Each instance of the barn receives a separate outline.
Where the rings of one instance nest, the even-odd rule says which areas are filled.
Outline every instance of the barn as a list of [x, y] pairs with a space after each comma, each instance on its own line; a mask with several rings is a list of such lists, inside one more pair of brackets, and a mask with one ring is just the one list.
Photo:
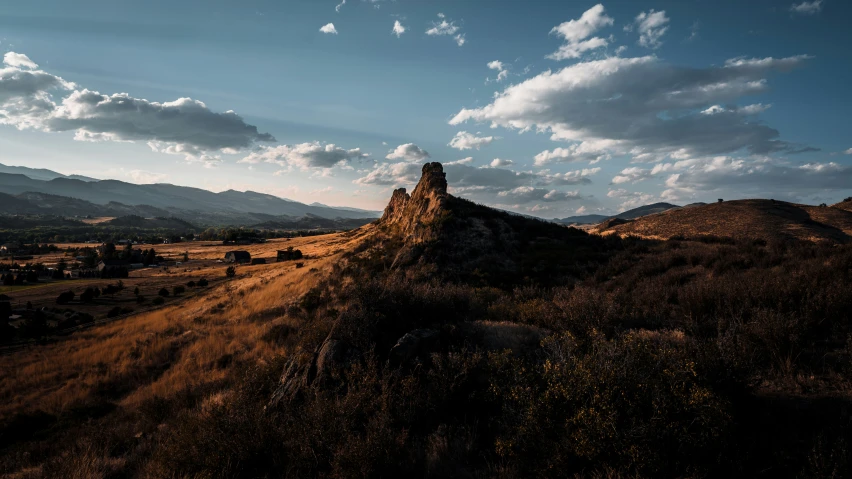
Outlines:
[[230, 263], [238, 263], [236, 264], [251, 263], [251, 255], [247, 251], [243, 251], [230, 251], [225, 254], [225, 262]]

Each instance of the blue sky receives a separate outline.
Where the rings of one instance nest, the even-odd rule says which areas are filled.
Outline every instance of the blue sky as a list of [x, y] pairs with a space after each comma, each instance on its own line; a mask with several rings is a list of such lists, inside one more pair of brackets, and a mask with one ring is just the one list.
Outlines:
[[615, 211], [657, 201], [684, 203], [743, 197], [769, 197], [804, 202], [833, 202], [850, 195], [852, 152], [848, 115], [852, 77], [852, 33], [847, 26], [852, 4], [841, 0], [805, 1], [549, 1], [327, 0], [283, 1], [3, 1], [0, 10], [0, 140], [0, 162], [134, 182], [165, 182], [217, 190], [257, 190], [301, 201], [381, 209], [394, 186], [412, 187], [422, 161], [446, 163], [452, 192], [494, 206], [544, 217]]

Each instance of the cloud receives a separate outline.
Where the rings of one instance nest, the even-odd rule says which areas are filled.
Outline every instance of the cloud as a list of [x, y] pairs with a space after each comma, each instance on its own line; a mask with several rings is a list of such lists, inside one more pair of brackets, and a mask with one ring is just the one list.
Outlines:
[[396, 20], [392, 29], [392, 34], [396, 35], [399, 39], [403, 33], [405, 33], [406, 29], [400, 22], [399, 20]]
[[630, 192], [624, 189], [618, 189], [614, 190], [610, 190], [607, 194], [607, 196], [621, 201], [619, 207], [622, 211], [635, 208], [649, 204], [657, 201], [657, 197], [654, 195], [648, 194], [641, 192]]
[[[744, 149], [760, 154], [794, 150], [794, 146], [779, 139], [779, 132], [738, 112], [723, 112], [711, 115], [700, 113], [714, 105], [731, 103], [745, 96], [763, 93], [768, 89], [766, 77], [772, 73], [789, 70], [805, 63], [810, 57], [802, 55], [788, 58], [733, 59], [720, 66], [700, 68], [669, 65], [654, 56], [631, 58], [614, 57], [577, 63], [554, 72], [549, 70], [496, 93], [493, 102], [480, 108], [462, 109], [448, 122], [453, 126], [469, 121], [488, 122], [492, 125], [525, 131], [534, 129], [540, 132], [550, 132], [552, 140], [607, 145], [604, 149], [611, 153], [641, 155], [653, 152], [657, 159], [672, 154], [699, 156], [725, 154]], [[556, 158], [547, 154], [541, 157], [540, 163]], [[560, 151], [557, 156], [572, 157], [571, 152]]]
[[281, 145], [273, 147], [266, 147], [247, 156], [237, 162], [253, 164], [264, 162], [276, 164], [281, 166], [296, 167], [303, 169], [316, 168], [331, 168], [342, 164], [348, 161], [363, 158], [369, 155], [362, 153], [361, 148], [348, 149], [340, 148], [333, 144], [324, 144], [317, 141], [292, 145]]
[[790, 11], [797, 14], [809, 15], [813, 15], [821, 12], [823, 0], [815, 0], [813, 1], [804, 1], [799, 4], [794, 4], [790, 6]]
[[419, 180], [422, 169], [422, 165], [411, 162], [402, 162], [398, 163], [387, 163], [378, 165], [365, 176], [355, 180], [354, 184], [365, 185], [396, 186], [408, 186], [414, 184]]
[[851, 155], [852, 155], [852, 148], [850, 148], [846, 150], [845, 149], [844, 154]]
[[654, 49], [659, 48], [662, 44], [661, 39], [668, 29], [669, 18], [665, 16], [665, 11], [656, 12], [652, 9], [647, 12], [642, 12], [635, 18], [635, 26], [640, 35], [638, 43], [642, 46], [647, 48]]
[[412, 143], [400, 145], [387, 155], [385, 159], [392, 160], [401, 160], [407, 162], [421, 162], [430, 158], [429, 153]]
[[158, 103], [132, 97], [125, 93], [106, 95], [84, 89], [72, 92], [43, 122], [43, 129], [50, 131], [77, 131], [77, 139], [92, 141], [154, 141], [178, 145], [186, 151], [200, 152], [226, 149], [238, 150], [252, 146], [257, 142], [276, 141], [269, 133], [259, 133], [257, 127], [245, 123], [241, 117], [232, 111], [221, 113], [213, 112], [202, 102], [188, 98], [181, 98], [172, 102]]
[[346, 3], [347, 0], [341, 0], [341, 3], [339, 4], [335, 7], [335, 11], [339, 13], [341, 9]]
[[495, 60], [488, 63], [487, 66], [489, 69], [499, 71], [495, 81], [500, 82], [508, 77], [508, 71], [506, 67], [500, 60]]
[[25, 54], [21, 54], [13, 52], [8, 52], [4, 54], [3, 63], [11, 67], [16, 68], [37, 69], [38, 65], [27, 57]]
[[606, 15], [603, 5], [597, 4], [582, 14], [580, 18], [563, 23], [553, 28], [550, 33], [555, 34], [563, 38], [566, 42], [556, 51], [545, 58], [556, 60], [574, 59], [578, 58], [588, 51], [606, 47], [609, 43], [604, 39], [599, 37], [587, 38], [602, 28], [613, 25], [614, 20]]
[[511, 160], [496, 158], [495, 157], [490, 164], [491, 167], [505, 167], [510, 166], [514, 164], [515, 163]]
[[607, 146], [614, 146], [615, 142], [604, 140], [603, 141], [593, 142], [586, 141], [573, 144], [566, 148], [558, 147], [551, 151], [544, 151], [538, 154], [534, 158], [534, 165], [541, 166], [554, 162], [559, 163], [566, 163], [588, 161], [592, 164], [611, 158], [603, 148]]
[[328, 23], [320, 28], [319, 31], [323, 33], [337, 35], [338, 33], [333, 23]]
[[432, 36], [452, 36], [458, 46], [462, 46], [466, 41], [464, 34], [460, 33], [461, 27], [457, 26], [454, 21], [446, 19], [445, 15], [439, 12], [438, 17], [440, 21], [436, 22], [432, 22], [432, 27], [426, 30], [425, 34]]
[[487, 145], [500, 138], [495, 136], [479, 137], [465, 131], [459, 131], [450, 142], [447, 146], [460, 150], [476, 149], [478, 150], [483, 146]]
[[540, 201], [547, 202], [559, 202], [575, 200], [581, 198], [580, 194], [575, 191], [567, 192], [527, 186], [523, 186], [498, 193], [498, 196], [519, 203], [527, 203]]
[[474, 160], [473, 157], [466, 157], [466, 158], [444, 163], [444, 165], [467, 165], [472, 164]]
[[[4, 65], [0, 70], [0, 124], [10, 125], [20, 129], [33, 129], [48, 132], [74, 131], [74, 140], [94, 142], [110, 141], [119, 142], [146, 141], [154, 151], [184, 156], [189, 161], [214, 166], [222, 161], [217, 153], [232, 153], [255, 146], [259, 143], [276, 141], [271, 134], [259, 132], [256, 126], [247, 124], [241, 117], [232, 111], [221, 113], [213, 112], [202, 102], [188, 98], [162, 103], [132, 97], [125, 93], [107, 95], [85, 89], [78, 90], [76, 85], [52, 74], [35, 69], [39, 66], [25, 55], [10, 52], [4, 55]], [[65, 94], [70, 91], [58, 104], [50, 94], [58, 92]]]

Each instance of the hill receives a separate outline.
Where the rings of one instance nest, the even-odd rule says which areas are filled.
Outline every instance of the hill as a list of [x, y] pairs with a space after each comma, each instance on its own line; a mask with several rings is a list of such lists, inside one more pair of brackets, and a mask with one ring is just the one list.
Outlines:
[[168, 217], [145, 218], [137, 215], [121, 216], [105, 222], [104, 225], [113, 226], [138, 228], [147, 229], [168, 229], [184, 231], [189, 231], [197, 228], [196, 226], [188, 222], [178, 218]]
[[15, 174], [21, 174], [33, 179], [47, 181], [57, 178], [68, 178], [77, 179], [83, 181], [99, 181], [96, 179], [79, 175], [66, 175], [47, 169], [37, 169], [20, 166], [11, 166], [0, 164], [0, 173]]
[[[634, 219], [639, 217], [663, 212], [672, 209], [682, 207], [667, 203], [654, 203], [656, 204], [646, 205], [625, 211], [612, 216], [598, 215], [593, 214], [591, 215], [573, 216], [555, 220], [556, 222], [567, 225], [576, 224], [597, 224], [609, 219], [619, 218], [625, 220]], [[691, 207], [691, 204], [686, 207]]]
[[602, 234], [634, 235], [650, 238], [659, 238], [709, 236], [773, 240], [785, 240], [792, 239], [846, 243], [852, 240], [852, 212], [838, 207], [824, 207], [795, 204], [780, 201], [753, 199], [729, 201], [685, 208], [672, 209], [659, 214], [641, 217], [623, 224], [602, 226], [593, 231]]
[[[30, 192], [74, 198], [100, 205], [106, 205], [113, 202], [129, 205], [142, 204], [169, 211], [171, 215], [180, 215], [188, 220], [190, 215], [229, 214], [237, 216], [248, 213], [256, 213], [280, 216], [302, 217], [309, 214], [326, 218], [364, 218], [365, 212], [308, 205], [252, 191], [240, 192], [232, 190], [216, 193], [202, 189], [165, 184], [138, 185], [115, 180], [85, 181], [64, 177], [55, 178], [48, 181], [33, 179], [22, 174], [0, 173], [0, 192], [15, 195]], [[370, 213], [365, 216], [378, 216], [378, 213]]]

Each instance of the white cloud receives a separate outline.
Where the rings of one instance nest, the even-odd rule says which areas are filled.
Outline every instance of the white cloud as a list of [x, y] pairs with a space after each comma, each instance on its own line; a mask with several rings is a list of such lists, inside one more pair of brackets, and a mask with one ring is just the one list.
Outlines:
[[428, 35], [435, 36], [450, 35], [454, 35], [460, 29], [453, 22], [449, 22], [445, 20], [438, 22], [433, 22], [433, 27], [427, 30], [426, 33]]
[[496, 158], [495, 157], [490, 164], [491, 167], [505, 167], [510, 166], [514, 164], [515, 163], [511, 160]]
[[813, 15], [820, 12], [822, 10], [822, 6], [823, 0], [815, 0], [813, 1], [804, 1], [799, 4], [794, 4], [790, 6], [790, 11], [794, 13], [808, 15]]
[[610, 190], [607, 194], [608, 197], [620, 200], [621, 202], [619, 207], [622, 211], [653, 203], [657, 201], [657, 197], [653, 195], [640, 192], [630, 192], [624, 189], [617, 189], [615, 190]]
[[496, 136], [479, 137], [465, 131], [459, 131], [450, 142], [448, 145], [453, 148], [461, 150], [475, 149], [479, 150], [483, 146], [485, 146], [501, 138]]
[[341, 0], [341, 3], [339, 4], [335, 7], [335, 11], [339, 13], [341, 9], [346, 3], [347, 0]]
[[441, 20], [437, 22], [432, 22], [432, 27], [426, 30], [425, 34], [432, 36], [452, 36], [457, 45], [462, 46], [466, 42], [465, 35], [459, 31], [462, 29], [453, 21], [446, 19], [445, 15], [439, 12], [438, 17]]
[[396, 20], [392, 29], [392, 34], [396, 35], [399, 39], [403, 33], [405, 33], [406, 29], [401, 23], [399, 20]]
[[846, 150], [845, 149], [844, 154], [851, 155], [852, 155], [852, 148], [850, 148]]
[[407, 162], [421, 162], [430, 158], [429, 153], [411, 142], [407, 144], [400, 145], [387, 155], [385, 159], [392, 160], [401, 160]]
[[577, 191], [572, 191], [568, 192], [555, 190], [550, 190], [542, 188], [537, 188], [529, 186], [521, 186], [510, 190], [498, 192], [498, 196], [518, 203], [525, 203], [541, 201], [548, 202], [557, 202], [574, 200], [582, 198]]
[[337, 35], [338, 33], [333, 23], [328, 23], [320, 28], [319, 31], [323, 33], [329, 34], [333, 34]]
[[580, 18], [563, 23], [553, 28], [550, 33], [556, 34], [564, 39], [565, 43], [555, 52], [547, 56], [547, 58], [558, 60], [572, 59], [579, 58], [583, 53], [608, 46], [607, 40], [599, 37], [588, 38], [598, 30], [613, 24], [614, 20], [606, 15], [603, 5], [598, 4], [583, 13]]
[[544, 151], [538, 154], [534, 158], [534, 165], [541, 166], [554, 162], [561, 163], [588, 161], [593, 164], [603, 160], [609, 159], [610, 155], [604, 149], [615, 146], [617, 142], [603, 140], [595, 142], [586, 141], [574, 144], [566, 148], [559, 147], [551, 151]]
[[640, 35], [639, 44], [644, 47], [652, 49], [656, 49], [662, 45], [661, 39], [668, 29], [669, 18], [665, 16], [665, 11], [656, 12], [652, 9], [647, 12], [642, 12], [635, 18], [635, 26]]
[[[635, 58], [614, 57], [577, 63], [554, 72], [549, 70], [497, 93], [492, 103], [479, 108], [463, 109], [448, 122], [454, 126], [470, 120], [525, 131], [551, 132], [551, 139], [608, 145], [605, 149], [612, 153], [653, 152], [658, 158], [673, 154], [696, 156], [723, 154], [745, 149], [758, 154], [794, 150], [794, 146], [778, 139], [779, 132], [762, 123], [750, 121], [746, 115], [735, 113], [707, 115], [700, 112], [714, 105], [729, 103], [742, 97], [766, 92], [768, 74], [802, 65], [810, 56], [799, 56], [777, 59], [733, 59], [720, 66], [702, 68], [670, 66], [653, 55]], [[543, 155], [539, 163], [553, 160], [552, 155]], [[571, 157], [571, 151], [561, 151], [557, 156]]]
[[365, 176], [354, 181], [355, 184], [363, 185], [400, 186], [409, 186], [417, 182], [420, 178], [422, 167], [420, 164], [411, 162], [401, 162], [397, 163], [387, 163], [378, 165]]
[[466, 158], [444, 163], [444, 165], [467, 165], [472, 164], [474, 160], [473, 157], [466, 157]]
[[11, 67], [16, 68], [37, 69], [38, 65], [27, 57], [25, 54], [21, 54], [13, 52], [8, 52], [4, 54], [3, 63]]
[[506, 66], [500, 60], [495, 60], [488, 63], [487, 67], [492, 70], [497, 70], [498, 74], [495, 81], [500, 82], [508, 77], [508, 70]]
[[324, 144], [316, 141], [292, 145], [280, 145], [273, 147], [266, 147], [254, 152], [243, 158], [238, 162], [253, 164], [264, 162], [290, 167], [291, 166], [303, 169], [314, 168], [331, 168], [352, 160], [363, 158], [368, 156], [362, 152], [360, 148], [348, 149], [340, 148], [333, 144]]

